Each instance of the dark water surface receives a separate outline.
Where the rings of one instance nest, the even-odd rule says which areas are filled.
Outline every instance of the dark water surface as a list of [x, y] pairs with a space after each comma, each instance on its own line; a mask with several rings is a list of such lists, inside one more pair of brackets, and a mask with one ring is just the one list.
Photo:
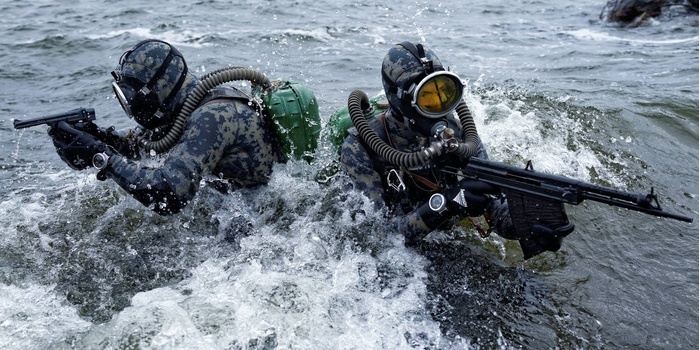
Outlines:
[[360, 194], [344, 192], [341, 175], [322, 185], [315, 175], [334, 160], [330, 147], [321, 148], [314, 164], [295, 162], [277, 167], [268, 186], [223, 196], [205, 186], [183, 213], [165, 218], [149, 212], [110, 182], [98, 182], [91, 171], [73, 172], [58, 159], [42, 126], [20, 132], [12, 129], [12, 118], [24, 119], [83, 106], [96, 108], [99, 125], [131, 126], [112, 97], [110, 73], [122, 52], [144, 38], [159, 38], [175, 44], [198, 75], [232, 64], [256, 68], [271, 77], [301, 81], [316, 93], [324, 121], [358, 88], [372, 95], [381, 90], [379, 68], [384, 54], [396, 41], [424, 41], [456, 72], [469, 81], [467, 99], [492, 159], [519, 165], [531, 159], [537, 169], [641, 193], [653, 186], [666, 210], [698, 218], [698, 16], [661, 18], [631, 30], [604, 23], [597, 18], [606, 1], [411, 1], [407, 2], [297, 1], [74, 1], [64, 4], [53, 1], [6, 1], [0, 4], [0, 111], [0, 182], [0, 347], [4, 349], [272, 349], [526, 348], [595, 349], [685, 349], [698, 347], [698, 226], [591, 203], [568, 209], [578, 228], [558, 251], [523, 262], [517, 245], [494, 237], [483, 240], [470, 228], [435, 233], [421, 248], [405, 248], [399, 235], [386, 229], [386, 221]]

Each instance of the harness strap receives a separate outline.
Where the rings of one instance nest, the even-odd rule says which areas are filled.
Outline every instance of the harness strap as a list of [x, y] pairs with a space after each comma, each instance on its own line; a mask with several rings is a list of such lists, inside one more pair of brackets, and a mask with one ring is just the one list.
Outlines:
[[[442, 191], [442, 187], [426, 178], [416, 174], [402, 167], [401, 170], [405, 171], [409, 175], [410, 175], [413, 180], [422, 184], [426, 186], [432, 190], [438, 192]], [[381, 121], [386, 133], [389, 145], [393, 148], [396, 148], [391, 138], [391, 134], [389, 132], [388, 127], [386, 123], [386, 112], [385, 112], [378, 116]]]
[[409, 171], [406, 172], [415, 180], [425, 185], [431, 189], [437, 192], [441, 192], [442, 191], [442, 187], [435, 183], [425, 178], [413, 173]]

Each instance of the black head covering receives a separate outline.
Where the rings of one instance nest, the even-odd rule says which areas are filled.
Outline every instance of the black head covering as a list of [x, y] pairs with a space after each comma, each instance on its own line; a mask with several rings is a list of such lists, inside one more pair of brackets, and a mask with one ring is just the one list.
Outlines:
[[183, 56], [176, 48], [164, 41], [149, 39], [141, 42], [122, 55], [117, 69], [112, 73], [126, 100], [125, 110], [133, 116], [137, 123], [148, 129], [154, 129], [171, 124], [184, 103], [187, 93], [193, 89], [197, 82], [197, 78], [188, 72], [187, 65]]

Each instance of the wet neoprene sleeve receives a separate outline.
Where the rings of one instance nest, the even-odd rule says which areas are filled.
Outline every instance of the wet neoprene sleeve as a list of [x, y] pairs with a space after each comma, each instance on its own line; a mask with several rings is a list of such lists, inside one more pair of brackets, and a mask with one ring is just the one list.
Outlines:
[[396, 221], [395, 223], [400, 232], [404, 234], [406, 244], [412, 245], [417, 243], [424, 238], [427, 234], [445, 223], [452, 215], [447, 211], [440, 213], [433, 210], [429, 207], [429, 203], [426, 202], [404, 217]]
[[[381, 176], [373, 167], [372, 162], [367, 152], [355, 136], [350, 135], [344, 143], [341, 155], [341, 161], [345, 168], [346, 173], [350, 176], [356, 189], [361, 191], [375, 202], [376, 207], [386, 206], [384, 190], [382, 183]], [[410, 244], [418, 241], [447, 220], [448, 219], [431, 210], [426, 201], [426, 203], [407, 214], [398, 216], [392, 219], [391, 225], [398, 231], [406, 237], [406, 243]]]
[[204, 176], [214, 176], [240, 186], [251, 186], [268, 182], [273, 163], [280, 161], [279, 154], [274, 148], [274, 136], [266, 130], [262, 116], [257, 114], [244, 102], [227, 100], [222, 102], [211, 102], [197, 109], [189, 118], [184, 132], [178, 143], [168, 152], [160, 165], [148, 166], [120, 155], [113, 156], [109, 165], [105, 170], [105, 174], [136, 199], [160, 214], [165, 215], [178, 212], [194, 197]]
[[112, 179], [118, 184], [127, 192], [144, 205], [149, 206], [158, 214], [165, 215], [176, 213], [180, 211], [189, 200], [193, 197], [196, 190], [192, 187], [186, 192], [178, 193], [173, 184], [180, 182], [173, 179], [174, 174], [183, 174], [183, 172], [170, 168], [152, 168], [142, 167], [137, 163], [117, 154], [110, 158], [110, 165], [106, 170], [107, 176]]

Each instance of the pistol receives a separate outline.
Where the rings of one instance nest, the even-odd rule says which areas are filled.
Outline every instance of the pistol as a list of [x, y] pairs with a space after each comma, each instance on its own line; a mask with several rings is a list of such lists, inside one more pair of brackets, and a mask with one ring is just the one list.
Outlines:
[[25, 120], [24, 121], [15, 119], [13, 123], [15, 129], [22, 129], [43, 124], [51, 125], [63, 121], [71, 123], [91, 121], [96, 120], [94, 108], [85, 108], [81, 107], [66, 112], [54, 114], [37, 118]]

